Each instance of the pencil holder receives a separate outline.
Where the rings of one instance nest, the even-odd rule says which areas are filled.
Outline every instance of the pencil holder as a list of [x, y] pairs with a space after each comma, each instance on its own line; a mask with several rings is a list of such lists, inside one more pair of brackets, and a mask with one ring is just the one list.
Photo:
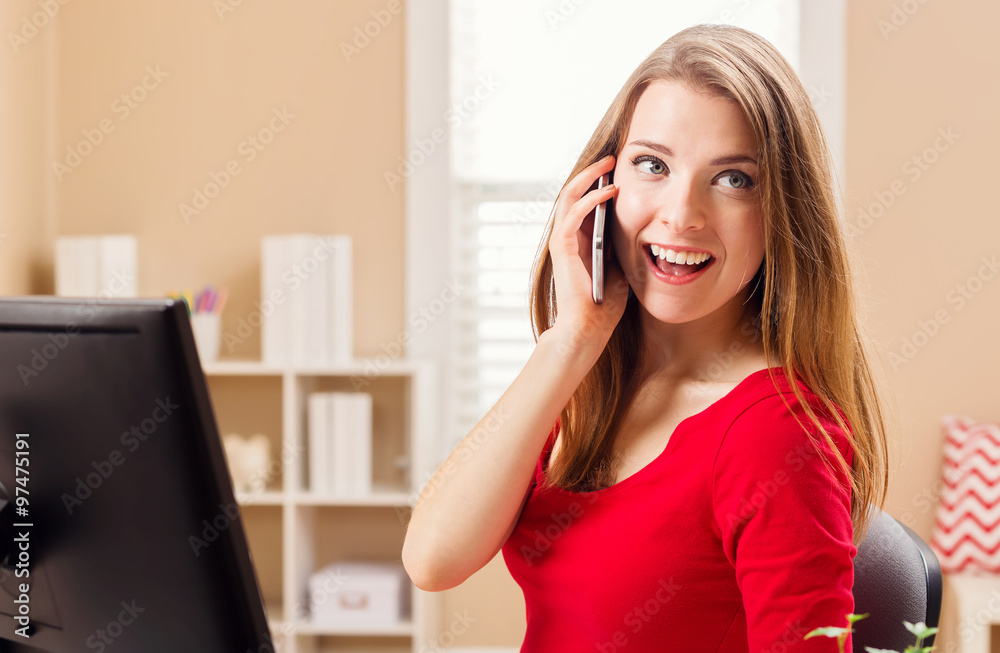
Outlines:
[[202, 363], [213, 362], [218, 358], [221, 338], [221, 314], [212, 312], [191, 313], [190, 319], [199, 357]]

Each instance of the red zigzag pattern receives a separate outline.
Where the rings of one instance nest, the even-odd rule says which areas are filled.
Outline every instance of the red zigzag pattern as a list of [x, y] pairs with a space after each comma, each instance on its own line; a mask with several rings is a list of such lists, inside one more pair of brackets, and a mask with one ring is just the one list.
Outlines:
[[931, 545], [940, 560], [943, 572], [953, 573], [972, 569], [1000, 573], [1000, 425], [980, 423], [971, 419], [955, 415], [946, 415], [941, 419], [945, 434], [943, 474], [944, 483], [936, 514], [935, 525]]

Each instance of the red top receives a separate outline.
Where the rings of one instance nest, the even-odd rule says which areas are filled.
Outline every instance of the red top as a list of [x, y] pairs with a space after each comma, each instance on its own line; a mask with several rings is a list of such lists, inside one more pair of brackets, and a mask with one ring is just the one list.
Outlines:
[[[644, 468], [607, 489], [584, 493], [539, 488], [559, 425], [557, 420], [536, 466], [532, 492], [502, 552], [511, 575], [524, 591], [528, 627], [521, 653], [694, 651], [737, 652], [783, 651], [787, 653], [836, 651], [834, 638], [802, 638], [816, 627], [844, 627], [855, 606], [852, 591], [854, 578], [850, 486], [844, 474], [828, 472], [764, 369], [753, 373], [708, 408], [679, 422], [662, 453]], [[850, 465], [854, 455], [844, 434], [827, 415], [817, 397], [796, 381]], [[819, 433], [791, 392], [781, 368], [774, 367], [776, 383], [810, 433]]]

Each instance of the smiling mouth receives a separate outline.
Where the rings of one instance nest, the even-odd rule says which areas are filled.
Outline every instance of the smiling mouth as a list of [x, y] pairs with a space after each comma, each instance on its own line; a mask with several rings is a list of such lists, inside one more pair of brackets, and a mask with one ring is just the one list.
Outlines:
[[665, 273], [674, 276], [684, 276], [698, 271], [708, 266], [714, 261], [714, 257], [711, 256], [703, 262], [694, 264], [678, 264], [669, 262], [659, 256], [654, 256], [650, 247], [645, 247], [646, 254], [652, 264]]

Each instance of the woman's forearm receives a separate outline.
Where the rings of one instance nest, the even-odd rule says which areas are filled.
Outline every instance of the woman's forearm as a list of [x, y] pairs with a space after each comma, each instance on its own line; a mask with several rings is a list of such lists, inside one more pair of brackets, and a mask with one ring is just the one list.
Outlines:
[[413, 510], [403, 545], [402, 560], [411, 579], [421, 590], [440, 591], [457, 586], [490, 561], [501, 547], [519, 514], [533, 475], [538, 457], [556, 420], [578, 386], [600, 355], [600, 348], [583, 334], [576, 338], [553, 327], [541, 334], [534, 350], [523, 369], [498, 401], [476, 426], [456, 447], [425, 486]]

